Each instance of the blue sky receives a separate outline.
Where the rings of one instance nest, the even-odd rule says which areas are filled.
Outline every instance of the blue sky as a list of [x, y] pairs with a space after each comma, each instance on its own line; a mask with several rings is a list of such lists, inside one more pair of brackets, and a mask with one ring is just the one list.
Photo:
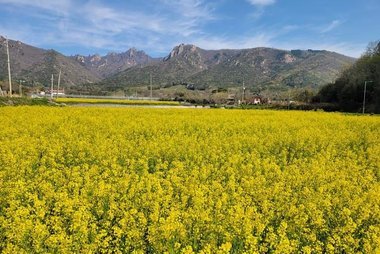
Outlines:
[[132, 47], [143, 50], [153, 56], [166, 56], [175, 45], [182, 43], [194, 44], [205, 49], [271, 47], [286, 49], [325, 49], [356, 57], [364, 51], [369, 42], [380, 39], [380, 0], [203, 0], [127, 0], [123, 1], [103, 0], [0, 0], [1, 11], [0, 20], [0, 35], [46, 49], [54, 49], [67, 55], [80, 54], [86, 55], [98, 53], [102, 55], [111, 52], [122, 52]]

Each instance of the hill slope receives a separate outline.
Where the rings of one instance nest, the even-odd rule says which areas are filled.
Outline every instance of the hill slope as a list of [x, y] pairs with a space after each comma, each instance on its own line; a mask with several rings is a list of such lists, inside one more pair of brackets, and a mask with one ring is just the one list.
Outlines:
[[[12, 76], [14, 80], [21, 79], [26, 80], [28, 84], [38, 83], [47, 86], [50, 84], [51, 76], [53, 73], [57, 78], [60, 68], [62, 71], [61, 84], [74, 85], [84, 83], [90, 83], [100, 81], [100, 76], [91, 72], [74, 60], [67, 57], [53, 50], [45, 50], [28, 45], [18, 41], [9, 40], [9, 46]], [[5, 38], [0, 36], [0, 79], [4, 80], [7, 76], [6, 53]]]
[[246, 85], [251, 87], [286, 86], [318, 86], [333, 81], [344, 67], [352, 65], [355, 59], [329, 51], [303, 50], [294, 50], [290, 51], [267, 48], [259, 48], [236, 50], [205, 50], [192, 45], [181, 44], [173, 49], [167, 57], [156, 63], [144, 67], [136, 66], [121, 72], [110, 78], [104, 80], [100, 84], [110, 89], [119, 87], [145, 85], [149, 84], [149, 75], [152, 74], [155, 85], [164, 86], [181, 83], [193, 83], [199, 87], [207, 87], [211, 86], [226, 87], [238, 86], [244, 81]]

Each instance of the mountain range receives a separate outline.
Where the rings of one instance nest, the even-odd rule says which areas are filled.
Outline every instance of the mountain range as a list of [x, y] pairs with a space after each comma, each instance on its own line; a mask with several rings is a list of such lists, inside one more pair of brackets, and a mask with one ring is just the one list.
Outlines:
[[[37, 83], [45, 86], [49, 86], [52, 74], [57, 75], [62, 70], [61, 84], [74, 88], [81, 84], [86, 84], [86, 87], [100, 87], [104, 90], [113, 91], [135, 86], [144, 86], [149, 85], [151, 75], [154, 86], [165, 87], [180, 84], [190, 85], [197, 89], [203, 89], [209, 87], [232, 87], [241, 86], [243, 81], [247, 87], [255, 87], [260, 89], [296, 86], [309, 86], [316, 87], [334, 81], [338, 76], [342, 69], [353, 64], [356, 59], [333, 52], [322, 50], [284, 50], [268, 48], [205, 50], [193, 45], [179, 44], [164, 58], [154, 58], [139, 50], [132, 48], [122, 53], [110, 53], [104, 56], [97, 55], [81, 56], [83, 55], [66, 56], [54, 50], [47, 50], [34, 47], [18, 41], [9, 40], [9, 46], [13, 79], [23, 79], [29, 84]], [[6, 59], [5, 38], [0, 36], [0, 80], [5, 80], [7, 75], [6, 68]]]
[[97, 54], [88, 56], [76, 55], [69, 58], [73, 59], [87, 69], [91, 71], [94, 75], [99, 76], [102, 78], [106, 78], [120, 72], [132, 67], [137, 66], [145, 66], [151, 63], [158, 62], [160, 59], [155, 59], [146, 54], [144, 51], [140, 51], [135, 48], [132, 48], [127, 51], [122, 53], [110, 53], [104, 56], [101, 56]]
[[282, 50], [270, 48], [258, 48], [235, 50], [205, 50], [195, 46], [181, 44], [173, 49], [168, 56], [156, 63], [141, 67], [129, 68], [103, 80], [101, 84], [110, 88], [149, 84], [149, 74], [153, 76], [154, 84], [165, 86], [176, 84], [190, 83], [197, 87], [233, 87], [240, 86], [244, 81], [246, 86], [263, 88], [267, 87], [290, 86], [319, 86], [331, 82], [336, 78], [343, 68], [351, 65], [356, 59], [336, 53], [323, 50]]

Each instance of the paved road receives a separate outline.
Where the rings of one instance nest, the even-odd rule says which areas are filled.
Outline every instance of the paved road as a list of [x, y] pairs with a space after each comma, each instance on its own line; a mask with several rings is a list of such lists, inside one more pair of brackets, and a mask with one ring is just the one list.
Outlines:
[[66, 106], [75, 107], [100, 107], [119, 108], [165, 108], [179, 108], [183, 109], [185, 108], [202, 109], [211, 108], [208, 106], [203, 107], [201, 106], [187, 106], [179, 105], [181, 106], [167, 105], [136, 105], [116, 104], [99, 104], [83, 103], [79, 103], [77, 104], [69, 104]]

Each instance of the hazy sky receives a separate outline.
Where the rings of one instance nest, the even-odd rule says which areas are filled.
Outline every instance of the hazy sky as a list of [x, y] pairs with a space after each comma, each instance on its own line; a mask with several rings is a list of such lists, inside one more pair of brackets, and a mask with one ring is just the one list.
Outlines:
[[380, 0], [208, 0], [132, 0], [116, 1], [108, 0], [0, 0], [0, 34], [29, 44], [47, 49], [53, 48], [67, 55], [78, 54], [105, 54], [109, 52], [121, 52], [133, 47], [143, 50], [153, 56], [164, 56], [176, 45], [180, 43], [194, 44], [206, 49], [268, 47], [287, 49], [325, 49], [357, 57], [365, 50], [368, 42], [380, 39]]

